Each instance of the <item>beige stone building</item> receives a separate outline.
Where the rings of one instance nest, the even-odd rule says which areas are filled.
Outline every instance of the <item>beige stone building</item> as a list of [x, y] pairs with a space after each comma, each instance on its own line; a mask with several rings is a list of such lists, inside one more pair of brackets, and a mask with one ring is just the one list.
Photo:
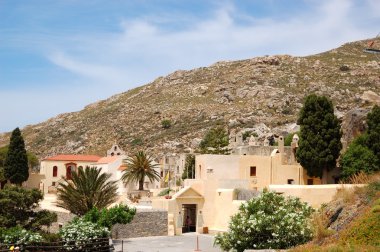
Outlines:
[[[242, 203], [256, 195], [265, 188], [276, 191], [281, 194], [297, 196], [315, 206], [330, 201], [340, 185], [321, 185], [321, 179], [307, 176], [306, 171], [295, 161], [294, 150], [297, 146], [297, 137], [296, 135], [291, 147], [285, 147], [282, 136], [278, 141], [280, 146], [248, 146], [248, 149], [235, 150], [234, 155], [196, 155], [195, 179], [189, 179], [185, 181], [185, 187], [168, 199], [152, 199], [152, 208], [166, 209], [169, 213], [169, 234], [180, 234], [184, 232], [211, 232], [226, 231], [231, 215], [235, 214]], [[329, 182], [334, 180], [331, 172]]]
[[58, 155], [49, 157], [41, 161], [40, 172], [44, 177], [41, 181], [40, 189], [45, 193], [54, 192], [59, 181], [61, 181], [65, 178], [70, 179], [72, 175], [72, 172], [76, 171], [80, 167], [84, 168], [88, 166], [93, 166], [94, 163], [98, 161], [101, 157], [94, 155]]

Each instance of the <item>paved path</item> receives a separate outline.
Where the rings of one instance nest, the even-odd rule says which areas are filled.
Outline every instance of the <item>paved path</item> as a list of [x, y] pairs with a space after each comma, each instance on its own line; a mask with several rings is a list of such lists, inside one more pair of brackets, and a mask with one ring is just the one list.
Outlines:
[[[193, 252], [196, 248], [196, 240], [197, 234], [192, 233], [190, 234], [186, 234], [179, 236], [164, 236], [152, 237], [132, 238], [124, 240], [123, 248], [123, 252]], [[199, 244], [199, 249], [203, 252], [222, 252], [218, 247], [213, 247], [214, 237], [210, 235], [198, 234]], [[115, 243], [115, 252], [122, 251], [121, 243]]]

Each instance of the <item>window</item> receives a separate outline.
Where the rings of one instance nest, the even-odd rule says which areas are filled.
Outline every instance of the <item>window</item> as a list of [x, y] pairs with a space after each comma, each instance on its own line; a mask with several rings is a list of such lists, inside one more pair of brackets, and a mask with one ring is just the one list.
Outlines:
[[307, 185], [313, 185], [313, 179], [307, 179]]
[[52, 182], [52, 186], [55, 186], [56, 184], [56, 182]]
[[58, 170], [57, 166], [54, 166], [53, 169], [53, 177], [57, 177], [58, 174]]
[[256, 176], [256, 166], [251, 166], [250, 169], [250, 176], [252, 177]]
[[291, 185], [294, 184], [294, 179], [289, 179], [287, 180], [289, 185], [290, 183]]

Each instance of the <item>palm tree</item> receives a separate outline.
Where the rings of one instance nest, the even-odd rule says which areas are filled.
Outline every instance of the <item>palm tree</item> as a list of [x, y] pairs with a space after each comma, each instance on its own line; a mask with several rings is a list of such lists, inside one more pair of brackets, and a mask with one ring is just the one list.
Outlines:
[[159, 181], [161, 175], [154, 169], [159, 165], [153, 163], [153, 158], [142, 151], [140, 151], [131, 157], [129, 157], [123, 161], [127, 164], [127, 169], [125, 169], [123, 174], [122, 179], [125, 183], [130, 183], [139, 182], [139, 190], [143, 190], [144, 182], [145, 177], [148, 177], [151, 183], [155, 180]]
[[105, 173], [101, 173], [101, 170], [94, 167], [87, 167], [84, 169], [80, 166], [77, 172], [73, 172], [71, 181], [65, 177], [64, 182], [60, 182], [57, 191], [57, 206], [64, 208], [77, 215], [83, 215], [94, 207], [101, 209], [107, 207], [116, 201], [117, 197], [117, 181], [110, 181], [111, 174]]

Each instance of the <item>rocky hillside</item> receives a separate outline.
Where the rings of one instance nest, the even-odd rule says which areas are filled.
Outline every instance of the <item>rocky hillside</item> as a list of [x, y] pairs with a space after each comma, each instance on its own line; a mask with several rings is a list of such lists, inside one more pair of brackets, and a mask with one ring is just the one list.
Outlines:
[[[336, 49], [319, 54], [305, 57], [293, 57], [288, 55], [268, 56], [244, 60], [227, 62], [218, 62], [208, 67], [203, 67], [187, 71], [179, 70], [165, 77], [160, 77], [146, 85], [89, 105], [79, 112], [61, 114], [42, 123], [25, 127], [23, 133], [28, 148], [40, 157], [61, 153], [83, 153], [104, 155], [106, 150], [116, 141], [129, 153], [142, 148], [151, 150], [156, 153], [166, 151], [177, 152], [196, 147], [206, 130], [216, 125], [222, 125], [231, 129], [244, 129], [260, 127], [265, 129], [263, 133], [282, 133], [292, 130], [304, 97], [312, 92], [330, 97], [336, 106], [337, 115], [342, 116], [352, 109], [357, 108], [361, 111], [371, 104], [379, 102], [380, 80], [380, 60], [373, 55], [362, 52], [368, 41], [359, 41], [346, 44]], [[9, 141], [9, 133], [0, 134], [0, 147]], [[355, 111], [346, 123], [350, 128], [355, 122]], [[164, 129], [161, 122], [166, 119], [171, 121], [171, 128]]]

